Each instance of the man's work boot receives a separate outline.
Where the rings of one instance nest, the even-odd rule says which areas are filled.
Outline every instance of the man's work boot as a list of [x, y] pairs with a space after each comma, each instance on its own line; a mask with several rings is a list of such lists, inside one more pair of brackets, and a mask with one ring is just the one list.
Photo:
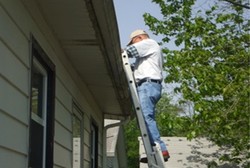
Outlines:
[[[167, 151], [162, 151], [163, 158], [166, 163], [170, 157], [169, 152]], [[148, 163], [148, 160], [146, 154], [144, 154], [146, 153], [142, 154], [140, 158], [140, 162], [144, 163]]]
[[144, 163], [148, 163], [147, 155], [144, 153], [140, 156], [140, 162]]
[[162, 151], [162, 154], [165, 162], [167, 162], [170, 157], [169, 152], [167, 151]]

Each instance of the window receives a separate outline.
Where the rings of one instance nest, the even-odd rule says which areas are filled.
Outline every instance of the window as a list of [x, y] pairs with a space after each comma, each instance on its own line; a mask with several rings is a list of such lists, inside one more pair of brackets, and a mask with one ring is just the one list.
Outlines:
[[97, 168], [98, 166], [98, 129], [95, 123], [92, 122], [91, 127], [91, 138], [90, 136], [91, 140], [90, 139], [91, 143], [91, 152], [90, 150], [91, 154], [91, 168]]
[[36, 58], [33, 59], [32, 72], [32, 82], [31, 87], [32, 85], [31, 98], [32, 99], [31, 106], [31, 118], [37, 122], [41, 125], [46, 126], [46, 121], [45, 123], [46, 117], [46, 106], [47, 88], [47, 77], [48, 75], [46, 71]]
[[31, 93], [30, 97], [31, 105], [30, 109], [31, 113], [30, 118], [30, 134], [29, 157], [29, 167], [36, 168], [48, 168], [53, 167], [53, 142], [54, 126], [54, 95], [55, 79], [54, 66], [40, 47], [33, 37], [32, 39], [32, 51], [31, 74]]
[[73, 126], [73, 141], [72, 139], [73, 145], [73, 168], [81, 168], [83, 164], [82, 162], [83, 146], [83, 120], [82, 113], [76, 105], [74, 105], [73, 108], [72, 124]]

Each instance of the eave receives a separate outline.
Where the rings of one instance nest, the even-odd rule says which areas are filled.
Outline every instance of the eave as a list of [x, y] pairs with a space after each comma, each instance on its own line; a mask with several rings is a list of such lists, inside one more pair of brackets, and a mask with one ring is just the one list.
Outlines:
[[132, 105], [125, 75], [122, 66], [121, 54], [119, 36], [115, 13], [113, 2], [112, 0], [104, 1], [78, 0], [38, 0], [38, 4], [47, 23], [51, 28], [63, 49], [69, 61], [72, 65], [83, 82], [85, 83], [97, 104], [101, 110], [105, 118], [114, 119], [122, 119], [130, 115]]

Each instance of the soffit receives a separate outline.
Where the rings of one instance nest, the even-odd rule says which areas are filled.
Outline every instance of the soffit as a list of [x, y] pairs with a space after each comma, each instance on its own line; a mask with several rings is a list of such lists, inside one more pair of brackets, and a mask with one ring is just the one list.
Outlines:
[[[117, 31], [116, 22], [114, 15], [114, 10], [111, 5], [105, 6], [102, 1], [98, 2], [79, 0], [39, 0], [39, 6], [48, 24], [58, 39], [69, 61], [73, 66], [80, 77], [86, 84], [98, 105], [105, 115], [109, 118], [117, 118], [126, 116], [130, 114], [131, 104], [130, 100], [128, 99], [129, 95], [125, 79], [125, 75], [120, 68], [122, 67], [121, 60], [118, 58], [120, 54], [119, 36]], [[111, 14], [114, 18], [110, 17]]]

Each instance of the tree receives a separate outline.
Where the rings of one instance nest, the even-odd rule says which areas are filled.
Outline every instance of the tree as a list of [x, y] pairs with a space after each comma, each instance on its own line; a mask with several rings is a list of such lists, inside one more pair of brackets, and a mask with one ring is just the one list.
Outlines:
[[134, 118], [126, 125], [125, 126], [125, 132], [126, 142], [127, 154], [128, 164], [128, 168], [132, 168], [139, 167], [139, 143], [138, 138], [140, 135], [140, 131], [137, 125], [137, 123], [136, 118]]
[[191, 102], [194, 104], [194, 113], [192, 117], [191, 131], [187, 137], [191, 139], [200, 136], [205, 136], [220, 146], [226, 146], [232, 149], [231, 156], [220, 158], [235, 162], [250, 166], [248, 160], [250, 156], [249, 149], [250, 145], [249, 136], [250, 103], [249, 96], [250, 96], [249, 77], [250, 73], [249, 68], [250, 59], [249, 42], [250, 37], [249, 33], [250, 21], [246, 14], [249, 5], [246, 0], [228, 0], [229, 3], [221, 1], [215, 1], [208, 10], [192, 10], [196, 0], [154, 0], [152, 1], [160, 6], [163, 19], [160, 20], [148, 13], [144, 14], [144, 18], [145, 22], [154, 33], [163, 35], [162, 44], [168, 43], [170, 39], [174, 39], [176, 45], [182, 48], [179, 50], [172, 50], [164, 47], [163, 51], [167, 61], [164, 66], [168, 74], [165, 80], [166, 83], [180, 83], [174, 90], [184, 96], [180, 103]]
[[163, 92], [162, 97], [158, 103], [156, 108], [157, 110], [156, 117], [157, 125], [162, 137], [167, 136], [169, 137], [172, 136], [186, 137], [189, 130], [190, 120], [190, 118], [186, 116], [181, 116], [184, 110], [183, 107], [171, 104], [170, 103], [170, 98], [168, 94]]

